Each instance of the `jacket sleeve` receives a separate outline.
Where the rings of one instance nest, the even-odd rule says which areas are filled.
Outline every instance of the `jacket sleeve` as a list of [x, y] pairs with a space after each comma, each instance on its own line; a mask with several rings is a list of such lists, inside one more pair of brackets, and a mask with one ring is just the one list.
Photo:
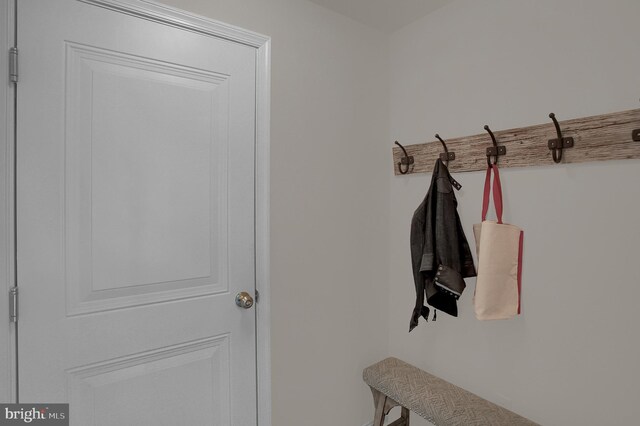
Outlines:
[[419, 270], [422, 272], [434, 271], [437, 267], [437, 262], [435, 236], [436, 219], [434, 210], [436, 197], [432, 190], [425, 204], [424, 221], [422, 252]]
[[461, 268], [460, 273], [463, 278], [473, 277], [477, 276], [477, 272], [475, 268], [473, 259], [470, 247], [463, 229], [459, 214], [456, 213], [458, 231], [459, 239], [459, 244], [460, 258]]
[[[412, 218], [410, 239], [412, 267], [416, 293], [415, 304], [411, 315], [409, 331], [413, 330], [418, 324], [420, 315], [427, 320], [429, 315], [429, 308], [424, 304], [425, 298], [425, 291], [428, 284], [428, 274], [421, 271], [424, 255], [426, 240], [430, 240], [429, 233], [425, 231], [426, 210], [431, 202], [431, 192], [430, 190], [421, 204], [415, 212]], [[433, 247], [433, 240], [428, 244]]]

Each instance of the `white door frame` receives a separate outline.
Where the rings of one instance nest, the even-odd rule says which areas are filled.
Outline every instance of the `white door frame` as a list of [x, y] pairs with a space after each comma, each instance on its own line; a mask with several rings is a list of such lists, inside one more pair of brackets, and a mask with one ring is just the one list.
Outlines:
[[[183, 11], [148, 0], [77, 0], [87, 3], [202, 34], [221, 38], [253, 47], [256, 51], [256, 88], [255, 229], [256, 289], [259, 293], [259, 300], [256, 306], [256, 327], [258, 414], [258, 426], [271, 426], [271, 378], [270, 345], [269, 199], [270, 95], [270, 38], [253, 32]], [[3, 171], [0, 175], [0, 348], [7, 348], [0, 353], [0, 378], [9, 380], [0, 380], [0, 402], [14, 402], [16, 398], [15, 356], [15, 334], [8, 317], [8, 290], [14, 283], [13, 207], [14, 199], [14, 124], [13, 109], [14, 89], [9, 80], [8, 48], [14, 44], [14, 0], [0, 0], [0, 21], [6, 23], [4, 31], [0, 32], [0, 45], [6, 50], [0, 54], [0, 123], [6, 131], [0, 134], [0, 166]]]
[[14, 229], [14, 124], [14, 87], [9, 78], [9, 48], [14, 46], [15, 33], [14, 18], [14, 0], [0, 0], [0, 20], [3, 24], [0, 34], [0, 45], [3, 50], [0, 54], [0, 118], [0, 183], [0, 402], [16, 402], [16, 345], [14, 324], [9, 322], [9, 289], [13, 286], [15, 281], [14, 268], [15, 264]]

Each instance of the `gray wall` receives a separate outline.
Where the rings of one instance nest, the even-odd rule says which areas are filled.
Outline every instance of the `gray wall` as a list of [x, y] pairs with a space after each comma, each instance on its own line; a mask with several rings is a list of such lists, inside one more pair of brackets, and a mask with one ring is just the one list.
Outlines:
[[[474, 318], [471, 299], [475, 282], [472, 278], [460, 302], [461, 314], [457, 319], [441, 314], [436, 323], [422, 324], [411, 334], [406, 333], [414, 296], [410, 267], [408, 231], [411, 216], [427, 189], [430, 176], [390, 177], [391, 190], [389, 311], [391, 353], [545, 425], [636, 425], [640, 416], [640, 345], [637, 310], [640, 293], [639, 250], [640, 234], [640, 160], [511, 169], [503, 169], [502, 176], [505, 199], [505, 219], [525, 229], [523, 292], [523, 316], [510, 321], [480, 322]], [[640, 13], [640, 2], [633, 0], [598, 1], [594, 0], [539, 1], [509, 0], [457, 0], [392, 35], [390, 46], [390, 138], [409, 144], [431, 140], [436, 132], [447, 138], [482, 133], [484, 123], [496, 130], [549, 122], [547, 114], [553, 110], [561, 120], [640, 107], [640, 37], [637, 24]], [[483, 172], [456, 174], [464, 189], [457, 194], [466, 235], [472, 239], [471, 225], [480, 221]]]

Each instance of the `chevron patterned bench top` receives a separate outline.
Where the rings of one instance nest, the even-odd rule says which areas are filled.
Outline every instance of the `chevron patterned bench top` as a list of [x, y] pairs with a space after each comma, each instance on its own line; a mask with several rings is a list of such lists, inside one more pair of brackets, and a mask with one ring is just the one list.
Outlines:
[[396, 402], [421, 416], [437, 426], [504, 426], [537, 425], [537, 424], [474, 394], [398, 359], [391, 357], [363, 369], [363, 380], [372, 388], [382, 393]]

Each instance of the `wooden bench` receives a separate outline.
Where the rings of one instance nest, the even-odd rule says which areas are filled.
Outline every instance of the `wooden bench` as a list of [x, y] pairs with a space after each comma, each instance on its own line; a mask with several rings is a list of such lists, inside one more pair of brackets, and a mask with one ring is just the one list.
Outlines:
[[373, 394], [375, 409], [374, 426], [383, 426], [385, 418], [393, 407], [402, 406], [401, 417], [388, 426], [409, 426], [409, 410], [414, 412], [437, 426], [529, 426], [537, 424], [465, 390], [402, 361], [391, 357], [364, 369], [362, 378], [370, 387]]

